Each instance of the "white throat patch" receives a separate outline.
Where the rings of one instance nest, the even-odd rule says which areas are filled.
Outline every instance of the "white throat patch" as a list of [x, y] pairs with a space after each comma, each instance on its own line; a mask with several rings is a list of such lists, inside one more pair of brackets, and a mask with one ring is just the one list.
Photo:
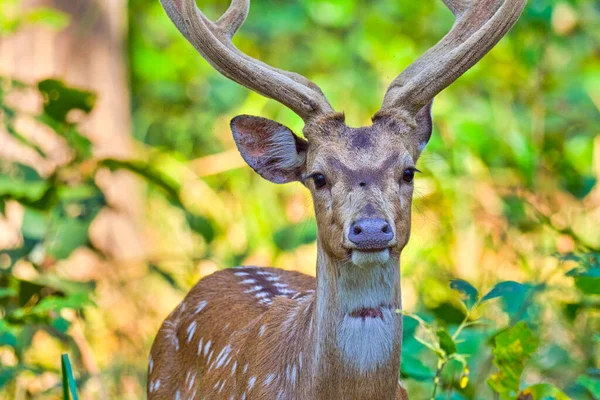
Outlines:
[[365, 267], [349, 264], [343, 267], [338, 282], [338, 292], [340, 296], [340, 305], [344, 316], [337, 329], [337, 344], [346, 362], [352, 365], [360, 372], [368, 372], [387, 362], [392, 354], [396, 330], [400, 328], [400, 316], [395, 313], [395, 289], [399, 276], [398, 265], [392, 260], [388, 260], [383, 265], [377, 264]]

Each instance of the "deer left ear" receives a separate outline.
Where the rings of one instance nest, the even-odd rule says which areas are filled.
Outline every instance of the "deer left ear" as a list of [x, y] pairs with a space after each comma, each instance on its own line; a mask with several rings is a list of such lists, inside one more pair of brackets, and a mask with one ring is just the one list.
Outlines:
[[235, 142], [243, 158], [248, 164], [253, 169], [264, 178], [275, 183], [286, 183], [301, 180], [302, 170], [305, 164], [308, 142], [298, 137], [288, 128], [274, 121], [264, 118], [245, 115], [241, 115], [231, 120], [231, 128]]
[[417, 141], [418, 156], [420, 155], [428, 143], [431, 137], [433, 126], [431, 110], [432, 110], [433, 100], [431, 102], [422, 108], [419, 112], [416, 117], [416, 130], [414, 136]]

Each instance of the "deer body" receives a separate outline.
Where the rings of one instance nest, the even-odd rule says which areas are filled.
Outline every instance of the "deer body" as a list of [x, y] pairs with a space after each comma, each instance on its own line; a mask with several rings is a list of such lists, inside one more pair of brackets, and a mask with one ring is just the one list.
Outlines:
[[[313, 278], [299, 274], [270, 268], [242, 267], [219, 272], [202, 280], [165, 322], [158, 335], [153, 349], [148, 381], [150, 398], [155, 399], [182, 399], [299, 399], [404, 399], [399, 382], [401, 320], [391, 305], [383, 310], [382, 315], [356, 315], [351, 317], [343, 311], [344, 306], [354, 306], [355, 299], [344, 305], [339, 304], [334, 317], [327, 307], [332, 306], [330, 299], [320, 301], [317, 292], [329, 290], [328, 283], [320, 289]], [[381, 287], [377, 282], [382, 275], [395, 274], [399, 266], [389, 265], [374, 273], [374, 286], [365, 293], [373, 300], [383, 297], [392, 299], [399, 287]], [[340, 290], [352, 289], [355, 282], [349, 286]]]
[[370, 127], [348, 128], [342, 114], [335, 112], [319, 88], [302, 76], [270, 67], [240, 52], [230, 41], [248, 15], [249, 0], [236, 0], [217, 22], [210, 21], [197, 9], [194, 0], [161, 0], [168, 14], [182, 33], [215, 68], [231, 79], [289, 107], [305, 120], [304, 135], [308, 140], [299, 137], [284, 126], [267, 119], [243, 115], [232, 119], [231, 130], [241, 155], [258, 174], [274, 183], [301, 182], [311, 191], [318, 228], [316, 278], [270, 268], [244, 267], [221, 271], [201, 280], [164, 322], [154, 342], [149, 363], [148, 399], [284, 399], [297, 400], [362, 399], [387, 400], [408, 399], [399, 379], [402, 331], [400, 275], [400, 254], [410, 238], [414, 167], [432, 133], [431, 106], [433, 97], [483, 57], [517, 21], [526, 0], [443, 0], [458, 18], [450, 33], [392, 83]]

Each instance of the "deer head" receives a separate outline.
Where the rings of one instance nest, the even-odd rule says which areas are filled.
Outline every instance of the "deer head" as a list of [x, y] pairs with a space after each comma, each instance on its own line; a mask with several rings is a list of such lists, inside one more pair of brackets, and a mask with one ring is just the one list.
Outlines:
[[319, 242], [323, 250], [335, 259], [350, 260], [359, 265], [375, 261], [383, 262], [391, 255], [398, 255], [409, 239], [411, 203], [416, 162], [429, 140], [432, 132], [431, 107], [433, 98], [475, 64], [501, 39], [517, 20], [526, 0], [443, 0], [457, 18], [453, 28], [443, 39], [409, 67], [393, 81], [385, 96], [382, 107], [375, 115], [371, 126], [357, 129], [348, 127], [344, 122], [344, 115], [335, 112], [318, 86], [300, 75], [271, 67], [242, 53], [232, 44], [231, 39], [244, 22], [249, 12], [250, 0], [234, 0], [223, 16], [216, 22], [209, 21], [197, 8], [193, 0], [161, 0], [169, 15], [181, 32], [211, 65], [227, 77], [290, 108], [305, 121], [304, 140], [279, 123], [263, 118], [243, 115], [232, 119], [231, 126], [235, 141], [244, 160], [264, 178], [276, 183], [300, 181], [310, 189], [314, 202], [319, 231]]

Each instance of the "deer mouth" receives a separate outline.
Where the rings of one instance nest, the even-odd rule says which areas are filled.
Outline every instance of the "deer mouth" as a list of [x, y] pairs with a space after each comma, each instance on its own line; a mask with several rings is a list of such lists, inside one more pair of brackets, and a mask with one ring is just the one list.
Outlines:
[[384, 248], [382, 249], [370, 249], [366, 250], [358, 249], [353, 249], [351, 252], [351, 259], [353, 264], [362, 267], [381, 265], [385, 263], [389, 260], [390, 256], [390, 248]]

